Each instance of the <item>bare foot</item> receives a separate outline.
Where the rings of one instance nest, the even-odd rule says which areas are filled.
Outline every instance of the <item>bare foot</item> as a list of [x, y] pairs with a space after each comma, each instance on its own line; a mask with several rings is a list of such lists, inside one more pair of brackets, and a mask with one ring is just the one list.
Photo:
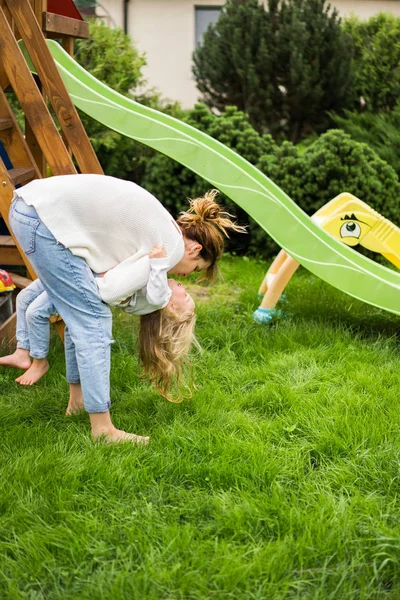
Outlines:
[[65, 415], [70, 416], [76, 414], [84, 410], [84, 405], [83, 398], [82, 389], [80, 384], [69, 384], [70, 390], [70, 398], [68, 404]]
[[111, 420], [109, 411], [102, 413], [89, 413], [92, 430], [92, 437], [95, 439], [102, 439], [108, 443], [120, 443], [129, 442], [133, 444], [147, 445], [149, 442], [149, 437], [132, 434], [116, 429], [112, 423]]
[[29, 354], [29, 350], [21, 349], [17, 349], [13, 354], [5, 356], [0, 358], [0, 366], [10, 367], [22, 369], [27, 370], [31, 365], [31, 360]]
[[32, 365], [29, 368], [25, 373], [16, 379], [16, 382], [22, 385], [29, 386], [34, 384], [45, 375], [48, 370], [50, 365], [46, 359], [33, 359]]
[[115, 429], [111, 432], [103, 432], [97, 435], [93, 435], [93, 439], [103, 439], [107, 443], [124, 443], [129, 442], [133, 444], [142, 445], [148, 445], [150, 438], [147, 436], [142, 436], [130, 433], [125, 432], [121, 430]]

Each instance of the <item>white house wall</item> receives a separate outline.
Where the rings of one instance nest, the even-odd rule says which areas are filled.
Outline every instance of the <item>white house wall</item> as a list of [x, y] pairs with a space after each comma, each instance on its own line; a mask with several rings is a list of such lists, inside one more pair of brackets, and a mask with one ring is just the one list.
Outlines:
[[[127, 5], [128, 9], [128, 32], [133, 39], [139, 51], [146, 54], [147, 66], [142, 70], [149, 87], [157, 88], [164, 98], [180, 101], [184, 108], [191, 108], [198, 99], [198, 94], [192, 75], [192, 53], [195, 47], [195, 7], [223, 6], [224, 2], [220, 0], [130, 0]], [[393, 0], [335, 0], [330, 3], [336, 7], [342, 16], [356, 15], [365, 20], [377, 12], [390, 12], [396, 16], [400, 16], [400, 2]], [[101, 6], [109, 13], [115, 26], [124, 27], [124, 0], [100, 0]], [[97, 10], [99, 15], [104, 14], [100, 6]]]

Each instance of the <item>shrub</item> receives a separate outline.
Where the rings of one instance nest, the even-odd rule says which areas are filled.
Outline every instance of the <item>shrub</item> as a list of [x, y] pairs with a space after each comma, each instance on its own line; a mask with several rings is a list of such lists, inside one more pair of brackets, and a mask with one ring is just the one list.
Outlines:
[[[253, 164], [257, 163], [264, 154], [275, 151], [275, 144], [270, 135], [260, 135], [249, 123], [247, 115], [233, 107], [228, 107], [226, 111], [219, 116], [214, 115], [202, 104], [197, 104], [193, 110], [188, 112], [183, 120], [218, 140], [239, 153], [244, 158]], [[188, 199], [203, 195], [211, 187], [209, 183], [175, 161], [161, 154], [155, 154], [149, 161], [141, 184], [157, 197], [174, 216], [186, 208]], [[225, 196], [221, 195], [219, 201], [242, 223], [250, 223], [249, 235], [237, 234], [233, 233], [227, 245], [228, 250], [243, 254], [249, 253], [265, 255], [265, 251], [258, 251], [259, 238], [264, 238], [264, 244], [268, 247], [267, 254], [277, 247], [255, 222], [238, 206]], [[258, 239], [253, 243], [254, 236]]]
[[[396, 172], [365, 144], [354, 141], [341, 130], [329, 130], [308, 147], [301, 149], [290, 142], [277, 146], [269, 135], [261, 136], [251, 127], [245, 114], [232, 107], [218, 117], [210, 113], [204, 105], [196, 105], [195, 109], [189, 112], [185, 120], [235, 150], [259, 168], [288, 194], [309, 216], [341, 192], [348, 191], [363, 200], [396, 224], [400, 221], [400, 217], [397, 199], [400, 192], [400, 186]], [[157, 197], [158, 197], [172, 214], [176, 215], [187, 206], [187, 200], [203, 194], [211, 185], [186, 168], [162, 154], [157, 154], [150, 159], [142, 184]], [[249, 223], [249, 232], [247, 236], [240, 235], [232, 236], [227, 249], [237, 253], [266, 257], [270, 256], [279, 249], [268, 235], [241, 209], [225, 196], [221, 196], [220, 201], [243, 223]]]
[[204, 102], [211, 108], [223, 112], [227, 105], [233, 104], [248, 114], [251, 123], [259, 132], [269, 132], [275, 137], [287, 137], [296, 142], [312, 131], [325, 131], [330, 122], [326, 110], [339, 110], [352, 105], [352, 51], [351, 38], [342, 31], [337, 11], [326, 4], [324, 0], [268, 0], [268, 11], [256, 0], [228, 0], [216, 24], [209, 26], [202, 43], [195, 51], [193, 57], [193, 72]]
[[[140, 54], [134, 46], [130, 37], [119, 28], [112, 29], [103, 24], [92, 21], [90, 25], [90, 38], [75, 41], [75, 58], [84, 68], [101, 81], [116, 91], [133, 99], [136, 86], [143, 83], [141, 70], [145, 63], [144, 55]], [[139, 181], [143, 173], [147, 159], [155, 153], [151, 150], [135, 141], [107, 128], [79, 110], [79, 113], [84, 126], [105, 173], [114, 176], [130, 180]]]
[[386, 112], [374, 113], [367, 111], [361, 113], [354, 111], [345, 111], [345, 115], [341, 116], [334, 113], [331, 115], [336, 124], [354, 139], [360, 142], [367, 143], [379, 156], [382, 159], [392, 166], [396, 172], [398, 177], [400, 177], [400, 104], [396, 104], [392, 111]]
[[392, 167], [386, 163], [366, 144], [352, 140], [350, 136], [341, 130], [330, 130], [323, 135], [301, 154], [291, 143], [284, 143], [274, 154], [263, 156], [257, 166], [265, 173], [289, 195], [304, 211], [311, 215], [323, 205], [340, 193], [346, 191], [355, 195], [389, 219], [398, 224], [400, 220], [398, 200], [400, 193], [400, 185], [396, 174]]
[[385, 110], [391, 110], [397, 102], [400, 92], [400, 46], [399, 42], [400, 32], [400, 19], [390, 14], [380, 13], [372, 17], [367, 21], [361, 21], [354, 17], [343, 22], [343, 29], [352, 37], [354, 48], [354, 86], [357, 98], [362, 97], [366, 109], [370, 111]]

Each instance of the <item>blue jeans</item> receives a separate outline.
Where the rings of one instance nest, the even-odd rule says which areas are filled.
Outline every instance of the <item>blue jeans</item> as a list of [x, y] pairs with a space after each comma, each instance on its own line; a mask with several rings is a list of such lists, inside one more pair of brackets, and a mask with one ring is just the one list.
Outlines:
[[[74, 364], [82, 386], [85, 409], [90, 413], [99, 413], [108, 411], [110, 406], [110, 348], [112, 341], [112, 315], [109, 307], [101, 300], [93, 273], [83, 258], [75, 256], [68, 249], [58, 242], [39, 217], [34, 207], [26, 205], [22, 198], [16, 197], [11, 206], [9, 216], [10, 225], [19, 243], [38, 275], [51, 302], [67, 326], [66, 341], [67, 378], [72, 378], [72, 374], [68, 369]], [[72, 353], [76, 360], [70, 361]], [[69, 383], [79, 383], [78, 379]]]
[[[49, 351], [50, 339], [50, 324], [49, 317], [58, 313], [44, 288], [40, 279], [37, 279], [26, 288], [19, 292], [16, 303], [17, 321], [16, 333], [17, 341], [17, 348], [28, 349], [32, 358], [42, 359], [46, 357]], [[76, 360], [75, 347], [71, 339], [68, 328], [69, 327], [65, 327], [64, 334], [64, 341], [66, 364], [66, 378], [69, 383], [80, 383], [79, 369]]]
[[17, 348], [29, 350], [32, 358], [42, 359], [46, 357], [49, 351], [50, 335], [50, 324], [49, 317], [57, 312], [45, 291], [40, 279], [37, 279], [27, 287], [19, 292], [16, 302], [17, 324], [16, 328]]

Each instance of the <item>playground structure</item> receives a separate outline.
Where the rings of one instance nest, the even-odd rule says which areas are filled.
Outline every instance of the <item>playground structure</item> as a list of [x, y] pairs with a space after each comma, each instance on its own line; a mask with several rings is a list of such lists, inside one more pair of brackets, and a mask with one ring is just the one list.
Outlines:
[[[100, 165], [47, 47], [45, 37], [57, 37], [67, 52], [73, 54], [73, 40], [78, 37], [85, 38], [89, 36], [88, 23], [84, 22], [72, 0], [0, 0], [0, 213], [8, 229], [8, 211], [14, 189], [34, 179], [46, 176], [47, 164], [54, 174], [76, 173], [72, 154], [81, 172], [103, 173]], [[36, 276], [29, 262], [10, 233], [0, 237], [0, 265], [7, 265], [8, 270], [21, 265], [26, 266], [30, 279], [17, 274], [11, 274], [18, 288], [26, 287]], [[21, 131], [5, 94], [11, 87], [17, 97], [25, 115], [25, 136]], [[15, 334], [15, 312], [0, 328], [0, 339], [12, 340]], [[34, 79], [27, 64], [20, 51], [17, 42], [22, 37], [39, 75]], [[45, 97], [50, 101], [62, 131], [61, 135], [47, 107]], [[62, 323], [58, 321], [57, 327], [62, 333]]]
[[[296, 263], [301, 264], [328, 283], [358, 299], [400, 315], [400, 274], [384, 267], [355, 252], [328, 233], [309, 217], [278, 187], [254, 166], [219, 142], [196, 129], [169, 116], [139, 104], [115, 92], [89, 74], [71, 56], [71, 38], [85, 35], [82, 22], [65, 14], [53, 31], [43, 31], [38, 22], [47, 23], [47, 16], [43, 17], [44, 0], [0, 0], [0, 137], [7, 155], [8, 166], [0, 158], [0, 210], [6, 224], [8, 211], [14, 188], [36, 177], [46, 176], [46, 162], [54, 175], [76, 173], [72, 155], [81, 173], [103, 173], [99, 163], [76, 111], [75, 106], [106, 126], [165, 154], [189, 168], [226, 194], [246, 211], [283, 249]], [[26, 140], [17, 124], [4, 92], [10, 84], [15, 92], [27, 119]], [[62, 132], [60, 136], [41, 93], [41, 89], [52, 105]], [[49, 34], [65, 39], [62, 45], [44, 36]], [[36, 277], [29, 263], [21, 253], [31, 278]], [[72, 0], [57, 0], [62, 7], [73, 5]], [[3, 327], [0, 331], [0, 337], [12, 337]], [[7, 326], [12, 333], [14, 315]], [[0, 261], [3, 265], [10, 264], [3, 257]], [[21, 36], [23, 44], [16, 42]]]
[[[382, 255], [398, 268], [400, 268], [400, 229], [374, 210], [368, 205], [349, 193], [342, 193], [319, 209], [311, 218], [316, 223], [326, 231], [346, 245], [353, 247], [360, 245], [369, 250]], [[263, 297], [260, 306], [254, 314], [254, 319], [261, 323], [273, 320], [274, 310], [288, 283], [300, 264], [282, 249], [269, 268], [261, 284], [258, 294]]]

